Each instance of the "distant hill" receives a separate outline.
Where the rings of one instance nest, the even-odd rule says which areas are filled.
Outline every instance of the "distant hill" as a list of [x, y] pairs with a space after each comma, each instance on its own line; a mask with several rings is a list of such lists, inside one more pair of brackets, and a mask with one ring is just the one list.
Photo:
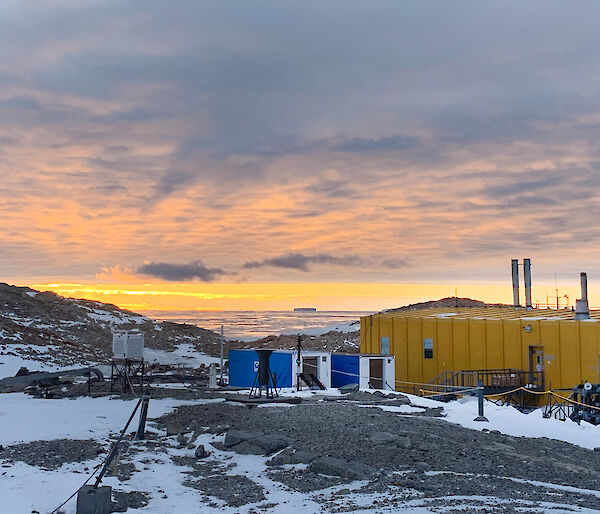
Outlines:
[[499, 307], [504, 307], [508, 308], [511, 306], [504, 304], [491, 304], [469, 298], [449, 297], [448, 297], [437, 300], [433, 300], [385, 310], [382, 312], [390, 312], [390, 313], [402, 311], [418, 310], [432, 308], [457, 308], [462, 307], [473, 308], [492, 307], [490, 306]]
[[0, 283], [0, 364], [4, 355], [29, 355], [35, 360], [47, 360], [63, 365], [70, 365], [86, 361], [104, 361], [112, 355], [112, 328], [125, 329], [139, 329], [145, 333], [145, 346], [152, 349], [173, 350], [182, 343], [192, 344], [197, 351], [216, 356], [219, 352], [219, 336], [215, 333], [193, 325], [154, 321], [142, 315], [101, 302], [63, 297], [52, 292], [40, 292], [30, 288]]

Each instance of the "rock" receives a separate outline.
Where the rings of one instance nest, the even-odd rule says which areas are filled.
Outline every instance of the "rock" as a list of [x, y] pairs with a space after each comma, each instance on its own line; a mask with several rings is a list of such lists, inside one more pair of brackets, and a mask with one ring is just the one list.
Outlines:
[[187, 446], [189, 442], [187, 437], [183, 434], [182, 433], [177, 436], [177, 441], [182, 447]]
[[358, 391], [359, 389], [359, 385], [357, 384], [347, 384], [339, 388], [340, 393], [343, 394], [347, 394]]
[[289, 437], [278, 434], [266, 434], [266, 435], [251, 439], [249, 442], [265, 450], [265, 454], [271, 454], [284, 448], [288, 446], [292, 441]]
[[303, 450], [295, 450], [291, 448], [287, 448], [270, 459], [266, 464], [270, 466], [278, 466], [286, 464], [298, 464], [303, 463], [308, 464], [318, 457], [318, 454]]
[[404, 435], [397, 435], [386, 432], [377, 432], [372, 434], [370, 438], [372, 442], [382, 444], [387, 444], [406, 449], [410, 449], [412, 447], [412, 443], [408, 437]]
[[228, 431], [231, 427], [228, 425], [218, 425], [215, 427], [210, 427], [204, 431], [207, 433], [211, 433], [215, 434], [224, 433]]
[[167, 427], [167, 436], [179, 435], [180, 434], [184, 433], [186, 430], [178, 424], [176, 423], [168, 423], [166, 429]]
[[227, 447], [231, 447], [239, 444], [242, 442], [258, 437], [262, 435], [260, 432], [256, 432], [241, 430], [234, 429], [228, 431], [225, 436], [224, 445]]
[[247, 455], [266, 455], [266, 451], [262, 448], [254, 444], [250, 441], [244, 441], [236, 445], [228, 448], [226, 448], [240, 454]]
[[[269, 455], [286, 447], [292, 442], [291, 439], [285, 436], [277, 434], [268, 434], [264, 435], [260, 435], [256, 437], [248, 438], [234, 445], [229, 444], [226, 437], [225, 446], [234, 451], [241, 454]], [[235, 435], [231, 440], [235, 441], [239, 435]]]
[[348, 399], [361, 402], [368, 403], [379, 402], [381, 398], [379, 398], [373, 394], [366, 391], [356, 391], [348, 395]]
[[24, 376], [31, 374], [27, 367], [21, 367], [17, 372], [15, 375], [15, 377]]
[[292, 441], [289, 437], [278, 434], [263, 434], [259, 432], [240, 430], [231, 430], [226, 433], [224, 443], [225, 447], [241, 454], [246, 454], [269, 455], [282, 449], [289, 445]]
[[348, 479], [355, 480], [365, 479], [369, 478], [375, 474], [375, 470], [369, 466], [355, 461], [348, 461], [331, 457], [324, 456], [316, 459], [310, 463], [308, 469], [314, 473], [320, 474], [337, 476]]
[[195, 449], [194, 456], [197, 458], [203, 458], [207, 456], [209, 454], [208, 453], [203, 445], [197, 445], [199, 446]]
[[386, 396], [389, 398], [393, 398], [396, 404], [407, 405], [411, 404], [409, 399], [406, 395], [398, 393], [390, 393]]

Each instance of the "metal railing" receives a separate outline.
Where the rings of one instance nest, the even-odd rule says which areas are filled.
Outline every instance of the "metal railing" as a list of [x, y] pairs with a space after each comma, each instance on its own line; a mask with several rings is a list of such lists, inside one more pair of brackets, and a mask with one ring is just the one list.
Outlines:
[[457, 388], [475, 388], [479, 382], [483, 385], [485, 394], [491, 394], [506, 391], [520, 387], [524, 387], [535, 391], [540, 390], [544, 390], [544, 371], [528, 371], [508, 368], [510, 369], [486, 369], [454, 371], [445, 371], [433, 379], [430, 383], [443, 389], [447, 392], [451, 392]]

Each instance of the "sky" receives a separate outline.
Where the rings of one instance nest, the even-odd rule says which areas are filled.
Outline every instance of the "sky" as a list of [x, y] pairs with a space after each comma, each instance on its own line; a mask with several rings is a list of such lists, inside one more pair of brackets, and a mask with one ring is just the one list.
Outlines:
[[262, 1], [42, 0], [35, 2], [3, 0], [0, 10], [0, 280], [148, 309], [286, 309], [300, 304], [332, 309], [379, 309], [454, 294], [510, 303], [510, 258], [532, 258], [534, 293], [542, 301], [557, 285], [575, 299], [580, 270], [589, 272], [591, 304], [600, 305], [600, 267], [597, 257], [600, 246], [600, 49], [597, 32], [600, 6], [597, 2], [519, 1]]

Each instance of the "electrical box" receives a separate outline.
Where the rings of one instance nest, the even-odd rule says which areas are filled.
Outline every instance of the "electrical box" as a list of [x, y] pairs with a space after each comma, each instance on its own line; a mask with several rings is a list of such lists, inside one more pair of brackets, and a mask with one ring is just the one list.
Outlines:
[[77, 501], [76, 514], [109, 514], [113, 511], [112, 507], [111, 496], [112, 488], [109, 486], [96, 487], [84, 484], [78, 492], [77, 497]]
[[126, 359], [125, 353], [125, 349], [127, 340], [127, 331], [113, 331], [113, 340], [112, 344], [113, 350], [113, 358]]
[[143, 332], [131, 332], [123, 330], [113, 331], [113, 358], [117, 359], [138, 360], [143, 360], [144, 336]]
[[129, 359], [140, 360], [143, 358], [144, 340], [144, 334], [140, 332], [129, 332], [127, 336], [126, 351], [126, 358]]

